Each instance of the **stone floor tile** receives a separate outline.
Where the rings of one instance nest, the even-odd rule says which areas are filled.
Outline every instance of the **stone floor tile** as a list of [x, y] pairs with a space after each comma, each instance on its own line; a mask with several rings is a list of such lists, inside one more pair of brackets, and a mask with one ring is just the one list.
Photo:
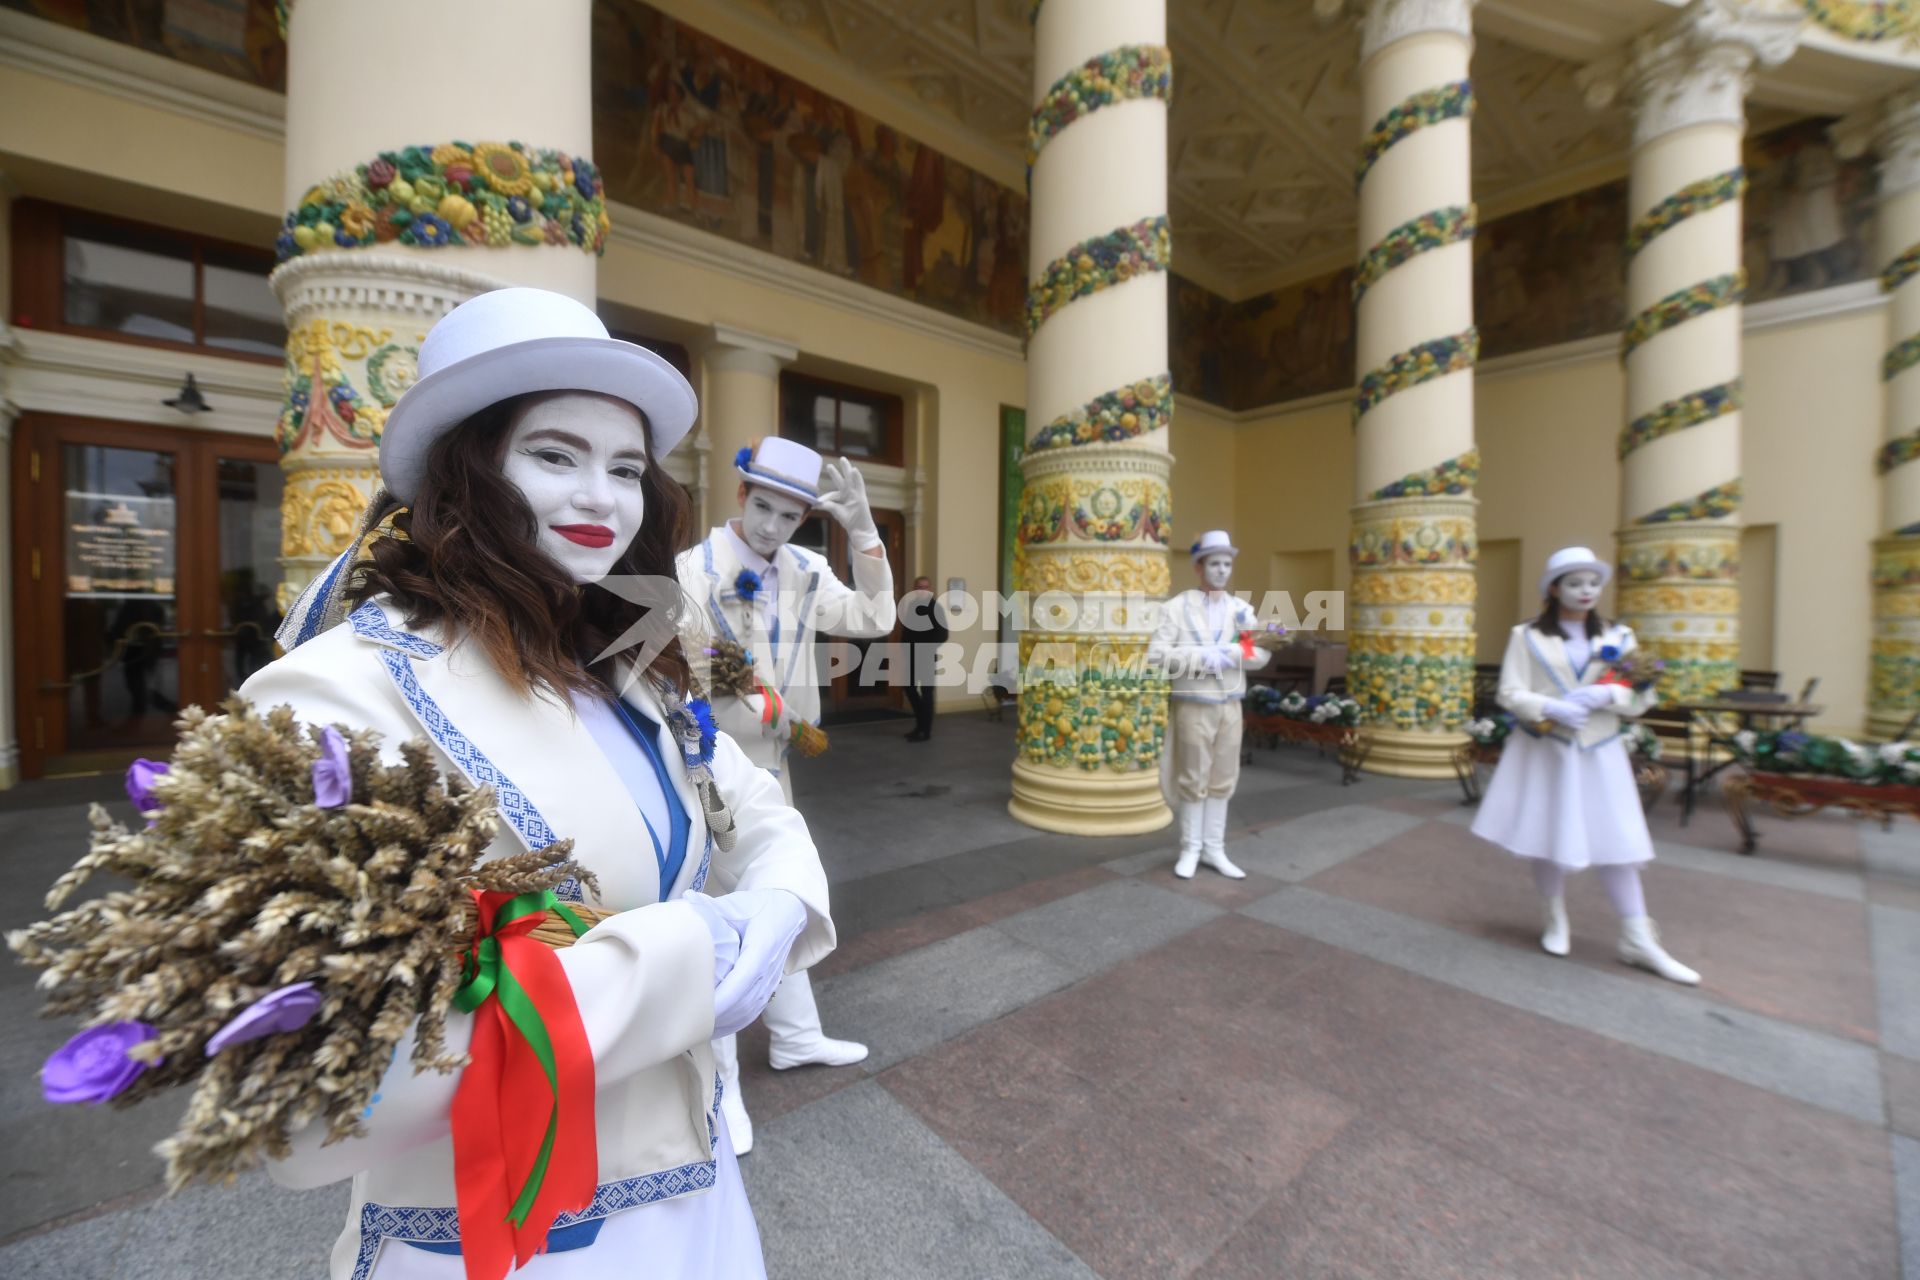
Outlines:
[[991, 1024], [880, 1074], [879, 1082], [962, 1155], [977, 1164], [986, 1160], [1015, 1158], [1030, 1143], [1054, 1125], [1076, 1123], [1093, 1108], [1097, 1092], [1095, 1085], [1002, 1023]]
[[1229, 857], [1248, 871], [1257, 871], [1283, 881], [1299, 882], [1423, 823], [1417, 816], [1362, 804], [1349, 804], [1326, 809], [1263, 829], [1228, 843]]
[[1881, 1063], [1891, 1130], [1911, 1138], [1920, 1139], [1920, 1061], [1892, 1054], [1882, 1053]]
[[1240, 1228], [1194, 1275], [1201, 1280], [1521, 1280], [1708, 1280], [1713, 1274], [1664, 1255], [1629, 1232], [1617, 1230], [1435, 1146], [1376, 1122], [1354, 1124], [1314, 1160], [1303, 1175]]
[[994, 924], [993, 929], [1049, 955], [1081, 976], [1097, 974], [1128, 958], [1165, 943], [1223, 913], [1219, 906], [1125, 877], [1008, 917]]
[[[768, 1060], [769, 1035], [763, 1022], [756, 1022], [738, 1034], [737, 1049], [741, 1076], [740, 1083], [741, 1095], [756, 1126], [866, 1079], [868, 1072], [865, 1062], [841, 1067], [811, 1065], [776, 1071]], [[832, 1036], [840, 1030], [830, 1009], [822, 1012], [824, 1032]]]
[[1901, 1275], [1910, 1278], [1920, 1274], [1920, 1141], [1908, 1136], [1895, 1135], [1891, 1139], [1898, 1191], [1898, 1218], [1901, 1241]]
[[349, 1199], [346, 1183], [306, 1191], [292, 1191], [276, 1186], [262, 1173], [244, 1175], [233, 1187], [195, 1187], [175, 1197], [161, 1199], [129, 1214], [127, 1237], [111, 1273], [112, 1280], [177, 1280], [184, 1275], [206, 1280], [311, 1280], [345, 1224]]
[[1100, 1280], [1098, 1275], [877, 1084], [869, 1081], [792, 1113], [756, 1132], [756, 1148], [741, 1166], [761, 1229], [769, 1275], [785, 1280], [944, 1280], [957, 1274], [1039, 1280]]
[[1881, 1045], [1889, 1051], [1920, 1060], [1920, 912], [1874, 903], [1868, 909], [1872, 955], [1878, 990]]

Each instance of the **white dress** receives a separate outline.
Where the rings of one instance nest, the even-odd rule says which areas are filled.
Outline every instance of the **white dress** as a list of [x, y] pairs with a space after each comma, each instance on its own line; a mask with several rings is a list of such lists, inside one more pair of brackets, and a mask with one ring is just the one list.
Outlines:
[[1627, 747], [1621, 735], [1620, 717], [1641, 714], [1651, 703], [1651, 695], [1614, 686], [1615, 706], [1594, 710], [1578, 735], [1556, 725], [1543, 732], [1536, 725], [1544, 719], [1543, 704], [1581, 686], [1596, 683], [1605, 669], [1597, 652], [1610, 643], [1625, 652], [1635, 646], [1631, 630], [1615, 624], [1594, 641], [1587, 661], [1577, 664], [1569, 657], [1565, 639], [1540, 633], [1529, 622], [1513, 629], [1502, 670], [1500, 701], [1516, 720], [1471, 828], [1474, 833], [1522, 857], [1546, 859], [1570, 870], [1599, 865], [1640, 864], [1655, 857]]

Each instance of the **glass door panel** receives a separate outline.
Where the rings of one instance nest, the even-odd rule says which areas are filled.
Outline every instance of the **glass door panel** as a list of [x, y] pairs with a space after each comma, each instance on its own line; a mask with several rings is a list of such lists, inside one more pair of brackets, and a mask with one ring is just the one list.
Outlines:
[[60, 671], [48, 683], [63, 692], [66, 749], [89, 750], [164, 740], [181, 703], [178, 597], [177, 455], [171, 451], [66, 443], [59, 448], [62, 512], [58, 583], [62, 594]]
[[275, 599], [284, 573], [278, 559], [281, 539], [280, 512], [284, 475], [276, 461], [222, 456], [215, 461], [218, 499], [217, 626], [208, 638], [217, 642], [220, 654], [218, 688], [209, 695], [217, 701], [274, 658], [274, 635], [281, 618]]

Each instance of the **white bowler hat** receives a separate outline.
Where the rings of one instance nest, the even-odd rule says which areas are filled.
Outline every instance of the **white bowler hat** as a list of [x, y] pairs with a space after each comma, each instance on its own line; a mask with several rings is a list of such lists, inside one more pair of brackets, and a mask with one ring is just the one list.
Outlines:
[[436, 323], [420, 346], [417, 377], [387, 416], [378, 454], [385, 487], [403, 504], [416, 500], [433, 444], [446, 432], [492, 404], [526, 393], [572, 391], [604, 394], [631, 403], [647, 417], [654, 459], [664, 458], [690, 430], [697, 413], [697, 398], [689, 382], [662, 357], [633, 343], [613, 339], [591, 309], [569, 296], [537, 288], [515, 287], [486, 292], [461, 304]]
[[1238, 549], [1232, 545], [1230, 536], [1225, 530], [1211, 530], [1201, 534], [1198, 540], [1193, 543], [1190, 549], [1192, 559], [1197, 561], [1209, 555], [1222, 553], [1237, 557]]
[[740, 449], [735, 456], [736, 468], [747, 483], [772, 489], [802, 499], [811, 505], [819, 499], [819, 480], [823, 465], [822, 456], [812, 449], [782, 437], [769, 436], [761, 439], [757, 445]]
[[1590, 570], [1598, 573], [1603, 587], [1611, 577], [1612, 569], [1609, 564], [1599, 559], [1591, 549], [1583, 546], [1572, 546], [1556, 551], [1548, 559], [1539, 582], [1539, 590], [1542, 597], [1547, 596], [1554, 581], [1567, 574], [1582, 570]]

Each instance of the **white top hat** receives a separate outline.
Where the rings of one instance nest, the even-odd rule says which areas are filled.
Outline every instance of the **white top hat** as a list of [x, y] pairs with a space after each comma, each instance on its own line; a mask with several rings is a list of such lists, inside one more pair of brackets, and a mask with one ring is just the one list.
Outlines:
[[791, 440], [776, 436], [761, 438], [757, 446], [740, 448], [735, 457], [736, 468], [747, 483], [765, 487], [800, 498], [811, 505], [819, 499], [819, 479], [823, 464], [822, 456], [812, 449]]
[[1225, 530], [1211, 530], [1201, 534], [1198, 540], [1193, 543], [1190, 549], [1192, 559], [1197, 561], [1209, 555], [1222, 553], [1237, 557], [1238, 549], [1232, 545], [1230, 535]]
[[1571, 546], [1557, 551], [1549, 557], [1540, 579], [1539, 590], [1542, 597], [1547, 596], [1554, 581], [1567, 574], [1581, 570], [1590, 570], [1598, 573], [1603, 587], [1611, 577], [1612, 569], [1610, 565], [1599, 559], [1591, 549], [1583, 546]]
[[386, 488], [404, 504], [417, 498], [432, 446], [443, 434], [490, 405], [528, 392], [578, 391], [605, 394], [635, 405], [649, 421], [653, 459], [662, 460], [689, 431], [697, 413], [697, 397], [686, 379], [660, 355], [634, 344], [611, 338], [594, 311], [569, 296], [541, 289], [515, 286], [481, 294], [459, 305], [434, 325], [419, 348], [417, 379], [388, 414], [380, 443], [380, 465]]

